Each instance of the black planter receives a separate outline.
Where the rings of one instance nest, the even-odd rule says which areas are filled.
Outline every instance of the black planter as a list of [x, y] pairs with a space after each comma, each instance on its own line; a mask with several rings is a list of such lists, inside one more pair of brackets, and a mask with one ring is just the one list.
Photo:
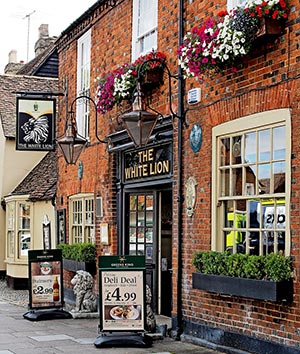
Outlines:
[[277, 302], [280, 301], [284, 301], [293, 302], [293, 280], [278, 282], [259, 280], [240, 278], [216, 275], [205, 274], [197, 272], [192, 274], [192, 284], [193, 288], [203, 290], [214, 293], [251, 298], [254, 299]]
[[94, 262], [88, 262], [78, 261], [67, 259], [63, 259], [63, 269], [73, 272], [75, 272], [78, 270], [83, 270], [88, 272], [92, 274], [95, 274], [96, 272], [96, 263]]

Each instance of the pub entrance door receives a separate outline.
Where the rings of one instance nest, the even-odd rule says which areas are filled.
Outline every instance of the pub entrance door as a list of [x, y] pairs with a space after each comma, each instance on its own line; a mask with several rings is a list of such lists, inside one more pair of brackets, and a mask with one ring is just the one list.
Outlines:
[[152, 291], [152, 308], [155, 313], [167, 316], [171, 316], [172, 297], [172, 215], [172, 190], [153, 190], [151, 191], [131, 191], [126, 193], [125, 198], [125, 208], [126, 212], [125, 223], [125, 248], [126, 254], [133, 255], [145, 255], [146, 265], [146, 281]]

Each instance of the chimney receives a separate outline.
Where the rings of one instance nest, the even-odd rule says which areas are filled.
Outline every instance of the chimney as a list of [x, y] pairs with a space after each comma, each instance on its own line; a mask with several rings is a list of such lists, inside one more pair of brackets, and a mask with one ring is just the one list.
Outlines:
[[9, 57], [8, 63], [17, 63], [17, 51], [15, 50], [11, 50], [9, 53], [8, 57]]
[[36, 43], [35, 44], [35, 55], [36, 57], [45, 51], [49, 46], [53, 44], [56, 39], [56, 37], [49, 37], [48, 24], [41, 24], [39, 28], [39, 37]]
[[4, 74], [16, 74], [21, 68], [24, 64], [24, 62], [17, 63], [17, 52], [16, 50], [12, 50], [9, 52], [8, 59], [8, 63], [5, 67], [4, 70]]

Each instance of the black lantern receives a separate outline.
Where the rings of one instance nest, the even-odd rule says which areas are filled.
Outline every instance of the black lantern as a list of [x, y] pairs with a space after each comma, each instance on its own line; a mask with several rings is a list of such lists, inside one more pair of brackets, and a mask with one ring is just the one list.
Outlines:
[[76, 164], [77, 161], [80, 155], [87, 145], [88, 144], [88, 140], [79, 134], [78, 135], [77, 129], [76, 120], [74, 116], [73, 105], [77, 100], [82, 99], [89, 100], [94, 105], [95, 111], [95, 131], [96, 137], [99, 142], [107, 144], [107, 141], [101, 140], [98, 136], [97, 130], [98, 128], [98, 124], [97, 109], [96, 104], [93, 99], [88, 96], [80, 96], [76, 98], [72, 101], [70, 113], [68, 111], [67, 124], [65, 134], [62, 138], [58, 139], [57, 143], [60, 149], [67, 164]]
[[152, 58], [145, 61], [140, 65], [137, 77], [137, 85], [134, 99], [132, 107], [132, 111], [121, 115], [120, 118], [123, 122], [128, 133], [130, 137], [133, 141], [136, 147], [142, 146], [147, 144], [150, 138], [157, 121], [160, 114], [156, 112], [154, 113], [150, 112], [146, 110], [145, 105], [143, 101], [143, 94], [141, 90], [141, 84], [143, 77], [143, 69], [145, 65], [149, 64], [149, 62], [156, 62], [160, 63], [162, 67], [166, 70], [168, 76], [169, 90], [169, 106], [172, 116], [184, 120], [184, 114], [181, 116], [174, 112], [172, 106], [171, 78], [174, 78], [178, 80], [182, 78], [178, 76], [172, 75], [164, 60], [160, 58]]
[[147, 111], [143, 102], [143, 94], [141, 91], [141, 86], [138, 81], [137, 90], [132, 107], [132, 112], [126, 113], [120, 116], [123, 121], [126, 129], [129, 135], [136, 146], [142, 146], [147, 144], [158, 119], [158, 114]]
[[77, 161], [81, 153], [86, 147], [88, 142], [85, 138], [78, 135], [77, 131], [76, 122], [74, 118], [73, 112], [70, 112], [69, 115], [65, 136], [59, 139], [57, 143], [60, 149], [67, 164], [76, 164]]

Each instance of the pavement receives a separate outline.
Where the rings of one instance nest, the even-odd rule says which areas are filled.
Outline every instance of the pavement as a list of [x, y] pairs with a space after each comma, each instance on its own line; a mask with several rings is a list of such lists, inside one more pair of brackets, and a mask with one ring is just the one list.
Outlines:
[[65, 353], [80, 354], [98, 353], [105, 354], [142, 354], [146, 353], [169, 354], [221, 354], [222, 352], [198, 345], [182, 341], [177, 341], [167, 336], [158, 335], [153, 341], [152, 347], [147, 348], [125, 347], [104, 348], [95, 346], [95, 342], [99, 337], [98, 328], [99, 318], [81, 318], [57, 319], [33, 321], [22, 317], [28, 310], [28, 301], [29, 299], [27, 290], [14, 290], [7, 287], [5, 280], [0, 280], [0, 354], [55, 354], [53, 353], [61, 354]]

